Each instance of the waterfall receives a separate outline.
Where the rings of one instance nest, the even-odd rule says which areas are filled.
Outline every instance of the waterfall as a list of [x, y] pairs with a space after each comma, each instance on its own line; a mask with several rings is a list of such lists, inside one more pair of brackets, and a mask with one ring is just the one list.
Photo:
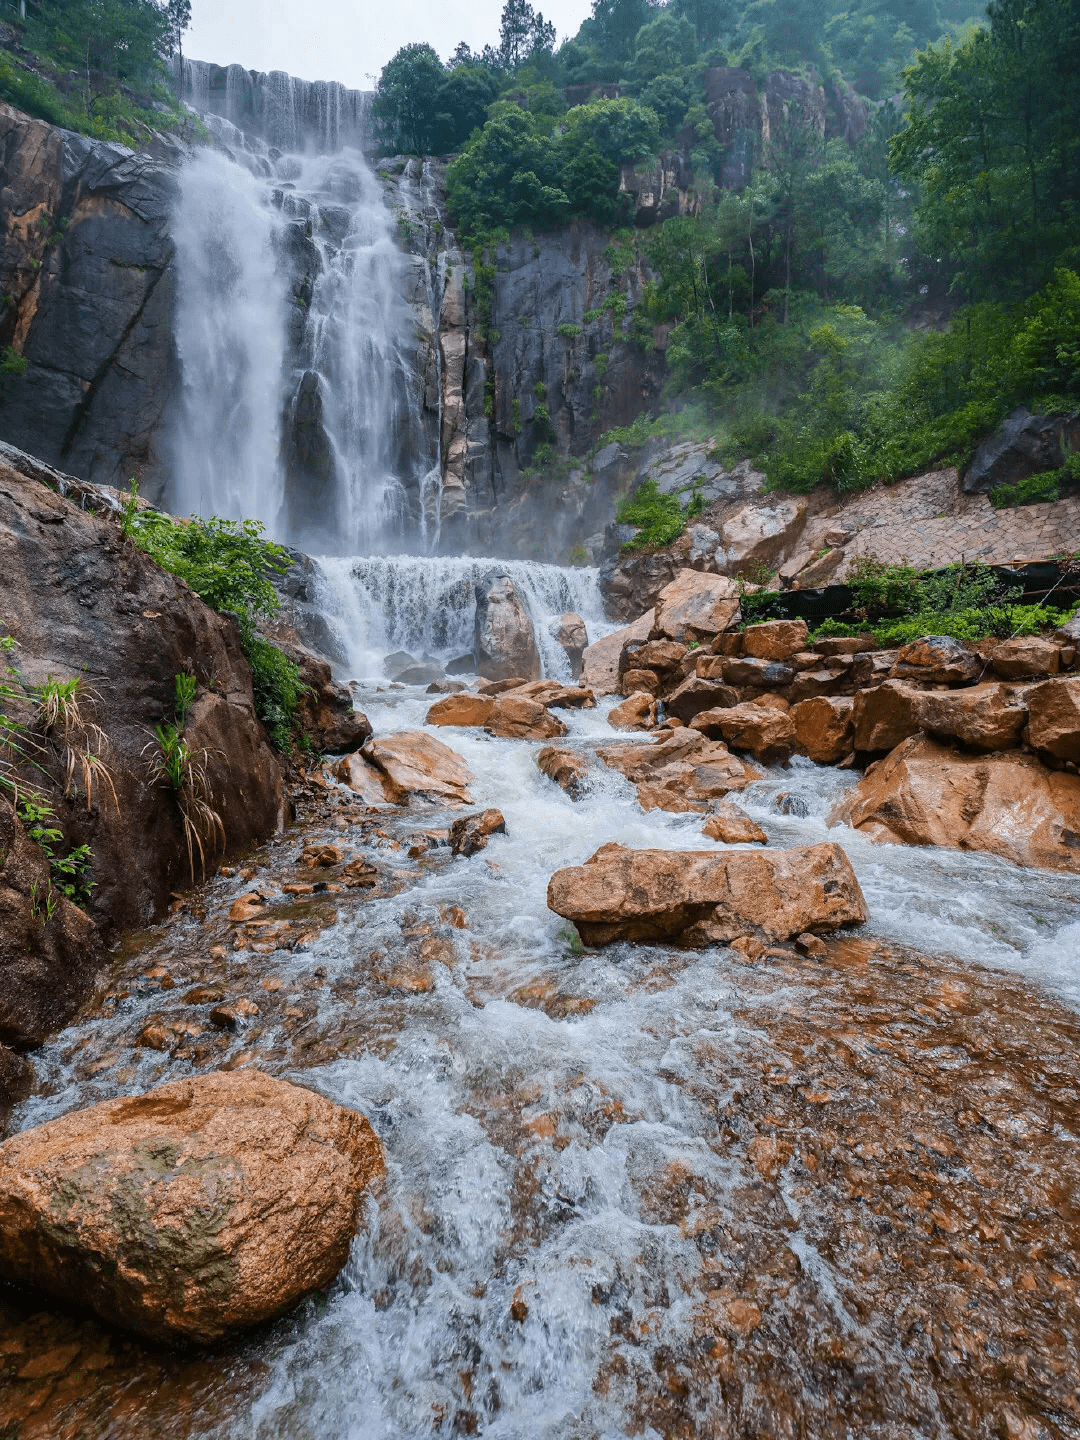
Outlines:
[[564, 568], [532, 561], [503, 561], [490, 558], [397, 556], [370, 558], [321, 557], [317, 562], [316, 590], [319, 606], [330, 627], [349, 676], [380, 676], [383, 656], [400, 649], [444, 663], [472, 653], [476, 590], [481, 579], [494, 568], [509, 573], [532, 621], [544, 677], [570, 680], [570, 663], [552, 633], [553, 622], [569, 610], [582, 615], [591, 641], [615, 628], [604, 618], [596, 568]]

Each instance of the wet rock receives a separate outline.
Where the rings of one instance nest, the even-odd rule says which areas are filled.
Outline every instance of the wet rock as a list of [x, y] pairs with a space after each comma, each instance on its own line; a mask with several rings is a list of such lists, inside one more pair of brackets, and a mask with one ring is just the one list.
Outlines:
[[650, 638], [673, 640], [689, 644], [693, 640], [709, 640], [735, 623], [739, 614], [738, 588], [735, 582], [726, 577], [685, 569], [658, 594]]
[[925, 682], [958, 685], [971, 683], [980, 677], [986, 666], [979, 656], [969, 651], [958, 641], [950, 637], [932, 636], [917, 640], [901, 648], [890, 671], [890, 677], [897, 679], [911, 679]]
[[510, 693], [516, 697], [534, 700], [548, 708], [575, 708], [595, 708], [595, 696], [592, 690], [583, 686], [567, 686], [555, 680], [546, 679], [527, 682], [515, 687]]
[[229, 911], [229, 919], [235, 923], [243, 923], [263, 915], [266, 909], [266, 902], [262, 894], [256, 891], [245, 894], [233, 901]]
[[591, 689], [595, 695], [600, 696], [619, 693], [619, 675], [620, 659], [625, 645], [632, 640], [646, 641], [652, 628], [654, 617], [653, 609], [642, 614], [631, 624], [600, 639], [587, 647], [582, 658], [581, 684]]
[[808, 801], [802, 796], [794, 792], [781, 792], [776, 795], [774, 803], [777, 811], [781, 814], [798, 818], [807, 818], [810, 813], [810, 807]]
[[922, 728], [918, 710], [920, 692], [898, 680], [889, 679], [871, 689], [858, 691], [855, 695], [852, 712], [854, 747], [857, 751], [873, 753], [891, 750], [904, 740], [920, 732]]
[[458, 693], [468, 688], [464, 681], [454, 680], [445, 678], [433, 681], [427, 686], [426, 694], [453, 694]]
[[791, 666], [774, 661], [746, 656], [723, 659], [722, 672], [727, 684], [740, 687], [754, 687], [762, 689], [780, 689], [791, 685], [795, 677], [795, 672]]
[[980, 443], [963, 478], [964, 493], [985, 493], [997, 485], [1014, 484], [1034, 474], [1059, 468], [1064, 462], [1063, 440], [1075, 444], [1080, 438], [1080, 430], [1074, 416], [1067, 419], [1034, 414], [1022, 405], [1009, 415], [997, 433]]
[[633, 668], [624, 672], [621, 678], [621, 691], [624, 695], [629, 696], [640, 693], [644, 693], [654, 696], [658, 696], [661, 688], [659, 676], [653, 670]]
[[577, 752], [552, 746], [546, 746], [537, 753], [536, 761], [540, 770], [563, 789], [573, 799], [580, 798], [590, 769], [584, 758]]
[[623, 745], [599, 748], [596, 753], [603, 763], [621, 772], [637, 789], [639, 802], [644, 810], [659, 809], [674, 812], [704, 812], [711, 808], [711, 803], [761, 778], [761, 772], [732, 755], [724, 744], [707, 740], [696, 730], [680, 729], [671, 736], [646, 745]]
[[304, 847], [298, 862], [306, 868], [331, 868], [340, 864], [344, 858], [342, 850], [337, 846], [326, 844], [312, 844]]
[[333, 775], [361, 798], [366, 805], [380, 805], [392, 802], [383, 773], [367, 761], [361, 753], [351, 753], [334, 767]]
[[0, 1045], [0, 1137], [5, 1133], [11, 1110], [29, 1095], [33, 1086], [34, 1074], [32, 1063], [24, 1056], [16, 1053], [4, 1045]]
[[175, 1081], [142, 1095], [100, 1103], [22, 1133], [0, 1146], [0, 1274], [10, 1281], [37, 1287], [70, 1303], [90, 1307], [108, 1321], [160, 1341], [209, 1343], [283, 1313], [304, 1295], [329, 1283], [344, 1263], [357, 1225], [360, 1196], [384, 1171], [381, 1146], [364, 1118], [312, 1092], [248, 1068]]
[[1060, 668], [1060, 647], [1056, 641], [1046, 637], [1026, 636], [1007, 640], [996, 646], [991, 654], [991, 664], [996, 674], [1005, 679], [1025, 679], [1044, 676], [1056, 675]]
[[494, 808], [489, 808], [480, 813], [462, 817], [454, 821], [450, 831], [450, 846], [453, 854], [468, 857], [487, 847], [490, 835], [497, 833], [506, 833], [506, 824], [502, 812]]
[[644, 669], [663, 674], [667, 674], [677, 669], [688, 653], [688, 647], [680, 642], [665, 640], [647, 640], [643, 642], [635, 639], [627, 642], [620, 658], [620, 670], [624, 673], [631, 670]]
[[1080, 777], [1047, 769], [1035, 757], [1014, 751], [983, 756], [962, 755], [924, 736], [908, 739], [868, 771], [862, 781], [840, 801], [829, 816], [829, 825], [847, 823], [875, 840], [983, 851], [1022, 865], [1080, 872]]
[[733, 749], [748, 752], [763, 764], [784, 763], [796, 748], [795, 728], [789, 712], [753, 704], [740, 704], [733, 707], [704, 711], [690, 722], [690, 730], [699, 731], [713, 739], [723, 738]]
[[532, 740], [548, 739], [567, 734], [565, 725], [538, 701], [513, 693], [495, 698], [484, 728], [490, 734], [497, 737]]
[[853, 699], [846, 697], [820, 697], [801, 701], [793, 706], [790, 713], [795, 735], [795, 746], [798, 751], [819, 764], [833, 764], [854, 750]]
[[732, 706], [738, 703], [739, 697], [737, 691], [719, 679], [707, 679], [695, 675], [684, 680], [664, 701], [666, 712], [688, 724], [701, 711]]
[[286, 626], [269, 625], [265, 627], [268, 637], [298, 666], [302, 692], [298, 703], [296, 719], [301, 730], [317, 753], [332, 755], [349, 753], [359, 748], [372, 734], [371, 724], [363, 713], [353, 708], [352, 697], [347, 688], [334, 682], [329, 663], [299, 642], [299, 637]]
[[833, 665], [822, 668], [808, 669], [796, 674], [787, 692], [790, 696], [793, 703], [823, 696], [829, 696], [853, 691], [854, 687], [850, 678], [850, 670]]
[[367, 742], [359, 754], [381, 773], [386, 798], [397, 804], [404, 804], [413, 798], [464, 804], [472, 803], [467, 787], [473, 776], [460, 755], [450, 747], [421, 731], [404, 731], [393, 735], [376, 737]]
[[507, 571], [491, 570], [478, 582], [474, 632], [474, 646], [478, 673], [489, 680], [521, 676], [527, 679], [535, 679], [540, 677], [540, 662], [530, 617]]
[[657, 722], [657, 704], [655, 696], [645, 690], [630, 695], [621, 704], [614, 706], [608, 715], [608, 725], [615, 729], [635, 731], [654, 729]]
[[1062, 760], [1080, 761], [1080, 676], [1043, 682], [1028, 689], [1026, 695], [1030, 716], [1030, 742], [1032, 746]]
[[745, 655], [773, 661], [785, 661], [806, 647], [808, 635], [808, 628], [805, 621], [797, 619], [772, 621], [748, 626], [743, 632], [743, 647]]
[[727, 943], [741, 937], [778, 941], [804, 932], [825, 933], [867, 920], [867, 907], [851, 866], [840, 846], [828, 843], [786, 850], [703, 852], [628, 849], [616, 844], [605, 845], [582, 866], [556, 871], [548, 885], [548, 905], [555, 913], [573, 921], [586, 945], [605, 945], [619, 940], [664, 942], [693, 947]]
[[728, 844], [756, 843], [767, 844], [768, 838], [765, 832], [743, 809], [732, 802], [720, 800], [712, 803], [709, 815], [702, 828], [702, 833], [709, 838]]
[[583, 654], [589, 643], [585, 624], [581, 616], [573, 612], [568, 612], [560, 617], [554, 628], [554, 637], [566, 654], [570, 663], [572, 679], [577, 680], [581, 674]]
[[433, 704], [425, 717], [425, 723], [431, 725], [473, 727], [485, 725], [495, 703], [494, 697], [466, 692], [462, 692], [449, 695]]
[[914, 706], [921, 728], [937, 736], [956, 739], [966, 745], [989, 750], [1004, 749], [1019, 743], [1028, 718], [1028, 708], [1024, 690], [994, 682], [985, 682], [968, 688], [952, 691], [926, 691], [918, 693]]
[[66, 1024], [89, 994], [97, 971], [105, 961], [105, 952], [93, 921], [52, 886], [48, 860], [38, 845], [30, 839], [8, 801], [0, 796], [0, 1043], [21, 1048], [38, 1046], [50, 1032]]
[[363, 857], [357, 857], [348, 863], [344, 868], [342, 873], [348, 883], [352, 886], [362, 888], [371, 888], [378, 884], [378, 872], [375, 866]]

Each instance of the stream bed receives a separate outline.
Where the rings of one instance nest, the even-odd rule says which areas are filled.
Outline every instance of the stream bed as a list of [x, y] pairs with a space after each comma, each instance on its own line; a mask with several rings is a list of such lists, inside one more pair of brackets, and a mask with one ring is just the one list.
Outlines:
[[[338, 1282], [278, 1322], [216, 1351], [169, 1353], [12, 1288], [0, 1288], [0, 1440], [58, 1437], [364, 1440], [477, 1434], [507, 1440], [614, 1440], [618, 1437], [1079, 1437], [1080, 877], [1016, 869], [987, 856], [871, 844], [823, 818], [853, 774], [794, 760], [738, 797], [777, 846], [838, 839], [849, 853], [872, 913], [865, 928], [831, 940], [823, 960], [775, 954], [749, 965], [731, 951], [619, 945], [591, 954], [544, 904], [551, 872], [582, 861], [603, 843], [709, 849], [699, 816], [641, 812], [631, 785], [598, 764], [588, 794], [575, 803], [535, 768], [536, 746], [464, 730], [435, 730], [474, 770], [473, 800], [503, 810], [508, 831], [468, 861], [433, 841], [454, 816], [436, 809], [368, 811], [346, 790], [309, 779], [293, 829], [177, 903], [170, 921], [130, 942], [86, 1015], [36, 1053], [37, 1091], [16, 1113], [16, 1128], [187, 1074], [254, 1063], [365, 1113], [385, 1145], [388, 1175]], [[379, 734], [420, 726], [431, 698], [418, 690], [367, 687], [356, 696]], [[311, 871], [298, 858], [310, 844], [331, 844], [378, 867], [376, 888], [351, 888], [339, 870]], [[603, 701], [596, 711], [564, 712], [571, 746], [614, 742]], [[266, 917], [240, 926], [227, 918], [231, 903], [255, 887], [268, 898]], [[215, 1005], [249, 1001], [235, 1032], [210, 1021]]]

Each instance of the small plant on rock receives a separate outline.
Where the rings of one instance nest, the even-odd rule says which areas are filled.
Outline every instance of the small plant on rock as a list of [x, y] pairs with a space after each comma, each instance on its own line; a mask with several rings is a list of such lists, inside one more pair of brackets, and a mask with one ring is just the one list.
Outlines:
[[144, 754], [148, 754], [148, 769], [152, 783], [163, 784], [173, 792], [180, 812], [192, 883], [195, 881], [194, 853], [199, 852], [201, 873], [205, 879], [206, 846], [224, 849], [226, 838], [224, 824], [220, 814], [213, 806], [214, 797], [207, 766], [210, 752], [206, 747], [192, 747], [183, 738], [184, 720], [195, 698], [196, 682], [192, 675], [176, 675], [174, 682], [174, 719], [155, 726], [155, 739], [145, 747]]

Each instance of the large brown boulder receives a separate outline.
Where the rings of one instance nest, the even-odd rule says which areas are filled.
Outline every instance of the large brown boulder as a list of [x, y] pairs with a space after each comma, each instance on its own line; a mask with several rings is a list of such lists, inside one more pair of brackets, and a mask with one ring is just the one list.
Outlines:
[[1005, 679], [1026, 679], [1057, 674], [1060, 669], [1060, 647], [1058, 642], [1048, 637], [1032, 636], [1021, 636], [1007, 640], [996, 646], [991, 654], [991, 663], [995, 673]]
[[795, 677], [794, 669], [789, 665], [776, 661], [750, 657], [733, 657], [723, 659], [722, 668], [724, 680], [730, 685], [740, 687], [752, 687], [760, 689], [779, 689], [790, 686]]
[[920, 732], [922, 727], [918, 710], [920, 692], [898, 680], [887, 680], [873, 688], [857, 691], [854, 697], [852, 716], [854, 747], [857, 751], [873, 753], [891, 750], [904, 740]]
[[580, 683], [593, 691], [596, 696], [620, 693], [620, 661], [625, 645], [632, 640], [647, 641], [653, 625], [654, 613], [651, 609], [636, 619], [633, 623], [594, 642], [583, 651]]
[[175, 1081], [138, 1096], [107, 1101], [21, 1133], [0, 1146], [0, 1276], [93, 1309], [107, 1320], [157, 1340], [208, 1343], [281, 1314], [307, 1293], [329, 1284], [347, 1259], [363, 1191], [384, 1172], [381, 1146], [364, 1118], [296, 1085], [244, 1068]]
[[47, 856], [28, 836], [8, 801], [0, 796], [0, 1042], [19, 1048], [39, 1046], [48, 1034], [66, 1024], [91, 991], [95, 975], [104, 962], [105, 952], [93, 921], [52, 886]]
[[747, 843], [768, 844], [768, 838], [765, 831], [739, 806], [730, 801], [719, 800], [712, 803], [709, 815], [702, 827], [702, 834], [709, 838], [728, 844], [743, 844]]
[[440, 726], [479, 727], [486, 724], [495, 703], [495, 696], [476, 694], [467, 691], [450, 694], [435, 702], [429, 709], [425, 718], [425, 724]]
[[539, 740], [555, 738], [567, 734], [566, 726], [537, 700], [531, 699], [514, 692], [494, 698], [492, 708], [484, 727], [488, 733], [496, 737], [532, 740]]
[[854, 701], [847, 697], [819, 697], [804, 700], [794, 705], [789, 713], [794, 728], [796, 749], [818, 764], [834, 764], [854, 750], [852, 714]]
[[[203, 757], [211, 805], [223, 823], [226, 853], [243, 852], [275, 832], [284, 819], [282, 767], [255, 712], [251, 676], [234, 618], [211, 611], [180, 579], [162, 570], [122, 534], [115, 519], [91, 514], [9, 463], [35, 469], [33, 461], [8, 450], [0, 461], [0, 575], [3, 585], [3, 622], [18, 644], [15, 664], [26, 683], [79, 680], [84, 725], [74, 736], [76, 746], [100, 753], [111, 774], [111, 786], [99, 782], [89, 805], [82, 785], [66, 799], [62, 741], [50, 740], [42, 757], [53, 781], [32, 770], [24, 778], [47, 792], [69, 845], [90, 844], [95, 884], [89, 911], [108, 935], [123, 927], [142, 926], [165, 910], [173, 892], [192, 882], [182, 814], [173, 791], [150, 776], [147, 750], [158, 724], [173, 717], [177, 674], [195, 675], [199, 691], [185, 723], [184, 741]], [[222, 857], [219, 845], [204, 827], [206, 868]]]
[[690, 723], [691, 729], [701, 732], [714, 739], [723, 739], [735, 750], [748, 752], [763, 764], [784, 763], [796, 748], [795, 726], [789, 711], [747, 703], [732, 707], [706, 711], [696, 716]]
[[735, 623], [739, 614], [738, 588], [736, 582], [724, 576], [683, 569], [659, 594], [656, 600], [651, 638], [673, 640], [688, 644], [692, 641], [709, 640]]
[[688, 724], [697, 715], [703, 711], [732, 706], [738, 703], [739, 696], [734, 688], [718, 679], [705, 679], [694, 675], [685, 680], [663, 701], [667, 712]]
[[589, 643], [585, 623], [580, 615], [574, 612], [568, 612], [560, 617], [554, 628], [554, 637], [565, 653], [570, 663], [572, 679], [577, 680], [581, 672], [583, 654]]
[[967, 688], [948, 691], [927, 691], [919, 693], [915, 705], [922, 729], [937, 736], [955, 739], [966, 745], [987, 750], [1005, 749], [1019, 743], [1028, 718], [1026, 695], [1022, 688], [993, 682], [984, 682]]
[[743, 646], [745, 655], [773, 661], [784, 661], [806, 648], [808, 637], [808, 626], [803, 619], [790, 620], [777, 620], [748, 626], [743, 633]]
[[539, 751], [536, 757], [536, 762], [541, 771], [556, 783], [573, 799], [578, 799], [582, 795], [589, 770], [587, 761], [578, 752], [553, 746], [546, 746]]
[[543, 679], [524, 683], [503, 694], [537, 701], [546, 708], [572, 709], [595, 708], [595, 693], [589, 688], [582, 686], [569, 686], [552, 679]]
[[478, 583], [474, 629], [474, 650], [478, 673], [489, 680], [520, 676], [536, 680], [540, 675], [540, 661], [531, 620], [508, 571], [492, 570]]
[[586, 944], [601, 945], [620, 940], [665, 942], [694, 947], [728, 943], [742, 937], [776, 941], [807, 932], [828, 932], [867, 920], [869, 914], [858, 883], [841, 846], [827, 843], [785, 850], [706, 852], [628, 849], [616, 844], [605, 845], [583, 865], [555, 872], [548, 886], [548, 907], [574, 923]]
[[387, 736], [376, 737], [366, 743], [359, 755], [379, 776], [385, 798], [393, 803], [406, 804], [413, 798], [457, 804], [472, 804], [467, 786], [474, 777], [461, 756], [449, 746], [421, 731], [406, 731]]
[[654, 695], [647, 691], [636, 691], [610, 710], [607, 719], [609, 726], [615, 729], [631, 731], [644, 731], [654, 729], [657, 723], [657, 703]]
[[890, 672], [891, 678], [958, 685], [971, 683], [980, 678], [986, 667], [985, 662], [976, 654], [966, 649], [959, 641], [947, 636], [932, 636], [919, 639], [900, 648]]
[[347, 754], [359, 748], [372, 735], [372, 728], [366, 716], [354, 708], [350, 691], [334, 681], [329, 663], [302, 644], [288, 625], [267, 626], [267, 636], [297, 664], [303, 689], [296, 714], [297, 724], [317, 752], [330, 755]]
[[1030, 742], [1032, 746], [1062, 760], [1080, 761], [1080, 677], [1070, 677], [1065, 679], [1048, 681], [1031, 687], [1026, 693], [1030, 717]]
[[922, 735], [908, 739], [883, 760], [872, 766], [858, 786], [848, 792], [829, 816], [829, 824], [847, 823], [876, 840], [989, 852], [1020, 865], [1080, 872], [1080, 777], [1047, 769], [1035, 757], [1015, 751], [983, 756], [959, 754]]
[[732, 755], [724, 744], [709, 741], [696, 731], [680, 729], [668, 738], [641, 745], [622, 745], [598, 748], [597, 755], [609, 767], [619, 770], [637, 789], [639, 802], [644, 810], [659, 809], [674, 812], [703, 812], [711, 808], [711, 803], [762, 778], [761, 772]]

